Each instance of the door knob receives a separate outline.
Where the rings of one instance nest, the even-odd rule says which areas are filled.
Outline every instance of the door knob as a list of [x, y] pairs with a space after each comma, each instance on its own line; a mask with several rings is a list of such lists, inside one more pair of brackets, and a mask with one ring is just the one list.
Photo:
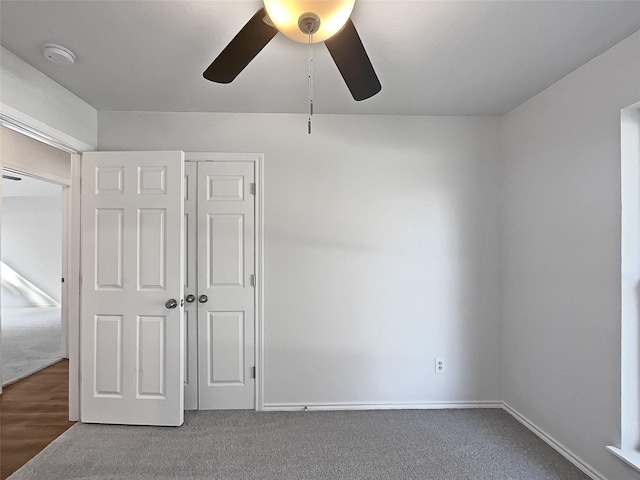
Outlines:
[[208, 299], [207, 295], [203, 295], [205, 294], [199, 296], [198, 301], [201, 303], [205, 303], [209, 300]]
[[195, 295], [191, 294], [188, 294], [185, 299], [187, 303], [191, 303], [195, 302], [196, 298]]
[[168, 309], [172, 309], [176, 308], [178, 304], [176, 299], [170, 299], [165, 303], [165, 307]]

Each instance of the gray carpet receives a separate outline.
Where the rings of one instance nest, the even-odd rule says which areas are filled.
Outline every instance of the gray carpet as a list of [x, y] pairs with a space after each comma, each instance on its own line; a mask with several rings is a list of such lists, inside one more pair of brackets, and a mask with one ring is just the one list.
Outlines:
[[25, 309], [2, 309], [1, 313], [2, 317], [2, 381], [3, 385], [14, 382], [32, 374], [54, 363], [60, 359], [61, 324], [61, 309], [57, 308]]
[[187, 412], [185, 423], [181, 428], [109, 426], [80, 424], [73, 427], [12, 476], [11, 480], [133, 479], [316, 480], [392, 479], [397, 480], [520, 480], [555, 479], [567, 480], [588, 478], [504, 411], [488, 409], [468, 410], [309, 412]]

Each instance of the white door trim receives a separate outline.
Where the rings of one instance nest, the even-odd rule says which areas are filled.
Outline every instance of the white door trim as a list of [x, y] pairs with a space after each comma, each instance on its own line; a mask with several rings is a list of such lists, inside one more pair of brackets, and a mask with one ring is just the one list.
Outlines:
[[68, 135], [26, 114], [3, 103], [0, 103], [0, 125], [4, 126], [46, 144], [70, 153], [82, 153], [86, 151], [91, 151], [96, 149], [95, 147]]
[[264, 362], [264, 318], [263, 314], [264, 308], [264, 186], [263, 168], [264, 155], [257, 153], [223, 153], [185, 152], [185, 161], [200, 162], [200, 161], [233, 162], [242, 161], [255, 163], [255, 181], [256, 185], [255, 200], [255, 232], [254, 236], [256, 257], [255, 264], [256, 279], [255, 298], [255, 363], [256, 369], [255, 396], [256, 400], [255, 411], [264, 411], [264, 372], [263, 368]]

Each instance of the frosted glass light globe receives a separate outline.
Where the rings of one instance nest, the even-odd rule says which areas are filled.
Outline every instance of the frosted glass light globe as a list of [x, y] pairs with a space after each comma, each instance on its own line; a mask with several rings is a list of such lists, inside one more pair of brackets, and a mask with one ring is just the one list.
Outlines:
[[330, 38], [340, 31], [349, 19], [354, 6], [355, 0], [264, 0], [264, 4], [270, 19], [278, 30], [291, 39], [301, 43], [309, 43], [309, 35], [301, 31], [298, 23], [301, 16], [305, 13], [312, 13], [320, 18], [320, 26], [317, 32], [313, 34], [313, 43], [322, 42]]

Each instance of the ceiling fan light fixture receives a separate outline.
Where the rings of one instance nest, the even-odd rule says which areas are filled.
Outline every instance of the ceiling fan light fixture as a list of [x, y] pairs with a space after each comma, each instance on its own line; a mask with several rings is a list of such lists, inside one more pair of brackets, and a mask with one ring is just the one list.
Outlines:
[[307, 24], [301, 20], [309, 17], [310, 13], [317, 16], [319, 25], [317, 31], [313, 33], [313, 43], [319, 43], [331, 38], [341, 30], [349, 19], [356, 0], [264, 0], [265, 9], [272, 22], [278, 30], [292, 40], [302, 43], [309, 43], [309, 33], [301, 29]]

